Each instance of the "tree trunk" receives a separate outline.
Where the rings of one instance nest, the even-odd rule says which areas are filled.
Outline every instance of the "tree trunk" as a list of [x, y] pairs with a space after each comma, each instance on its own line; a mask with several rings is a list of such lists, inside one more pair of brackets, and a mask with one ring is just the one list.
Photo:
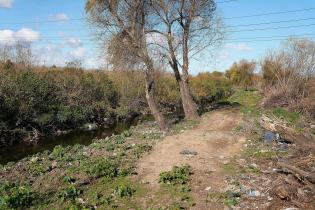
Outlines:
[[195, 119], [197, 119], [199, 116], [197, 110], [197, 105], [194, 101], [189, 87], [188, 80], [183, 78], [183, 76], [182, 76], [180, 81], [178, 81], [179, 84], [182, 101], [182, 103], [185, 115], [185, 118], [190, 120]]
[[175, 55], [175, 51], [173, 47], [172, 40], [171, 29], [169, 29], [168, 39], [168, 43], [170, 54], [171, 59], [169, 63], [173, 70], [175, 75], [175, 77], [180, 89], [182, 104], [185, 115], [185, 118], [190, 120], [195, 119], [199, 117], [197, 110], [197, 105], [194, 101], [189, 87], [188, 80], [188, 59], [187, 62], [186, 69], [183, 69], [183, 73], [182, 75], [180, 74], [177, 59]]
[[155, 100], [154, 93], [155, 88], [154, 73], [154, 68], [152, 60], [149, 58], [148, 54], [144, 54], [144, 61], [146, 66], [145, 75], [145, 79], [146, 87], [145, 85], [146, 98], [151, 112], [154, 117], [154, 118], [158, 125], [161, 130], [166, 131], [168, 130], [168, 126], [162, 113], [161, 113]]
[[146, 71], [145, 83], [146, 81], [145, 93], [146, 91], [146, 98], [151, 112], [154, 117], [154, 118], [158, 125], [161, 130], [166, 131], [168, 130], [168, 126], [167, 125], [164, 117], [161, 112], [160, 112], [155, 100], [154, 93], [154, 81], [148, 73]]

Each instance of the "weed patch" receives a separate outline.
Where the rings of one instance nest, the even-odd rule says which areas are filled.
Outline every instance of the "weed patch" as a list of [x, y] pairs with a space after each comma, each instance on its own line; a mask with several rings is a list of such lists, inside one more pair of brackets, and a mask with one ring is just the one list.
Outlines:
[[172, 170], [167, 172], [162, 172], [160, 175], [160, 177], [159, 182], [162, 183], [174, 185], [179, 184], [186, 184], [189, 180], [190, 176], [192, 173], [191, 167], [186, 165], [187, 166], [177, 167], [179, 166], [174, 166]]

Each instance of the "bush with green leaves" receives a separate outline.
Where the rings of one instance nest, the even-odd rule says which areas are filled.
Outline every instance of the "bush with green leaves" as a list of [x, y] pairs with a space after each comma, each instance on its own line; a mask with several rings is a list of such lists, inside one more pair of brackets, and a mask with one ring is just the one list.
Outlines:
[[35, 199], [35, 195], [28, 186], [24, 186], [22, 185], [20, 186], [13, 183], [5, 182], [4, 183], [0, 183], [0, 209], [18, 209], [27, 208], [32, 205], [33, 200]]
[[0, 119], [0, 127], [4, 126], [4, 130], [11, 131], [12, 136], [17, 129], [26, 131], [26, 133], [20, 133], [27, 137], [27, 133], [34, 132], [44, 134], [49, 134], [54, 133], [57, 129], [63, 130], [75, 128], [79, 127], [88, 122], [103, 122], [104, 118], [112, 116], [118, 104], [118, 94], [115, 89], [111, 80], [109, 80], [106, 73], [97, 71], [87, 71], [71, 69], [40, 68], [26, 69], [20, 69], [12, 67], [8, 68], [0, 67], [0, 102], [1, 106]]
[[186, 165], [185, 166], [177, 167], [179, 166], [174, 166], [171, 171], [164, 172], [160, 173], [160, 175], [159, 182], [161, 183], [173, 185], [182, 184], [186, 184], [189, 180], [191, 173], [192, 175], [192, 170], [190, 166]]
[[103, 177], [112, 178], [117, 177], [119, 174], [119, 167], [117, 163], [113, 160], [111, 160], [104, 158], [99, 158], [95, 160], [86, 164], [85, 169], [86, 167], [86, 172], [91, 176], [95, 178]]
[[65, 201], [67, 199], [74, 199], [80, 195], [82, 191], [78, 189], [73, 185], [71, 184], [70, 186], [65, 189], [61, 191], [58, 193], [58, 197], [62, 200], [60, 201]]
[[116, 187], [114, 191], [114, 195], [115, 195], [121, 198], [127, 197], [131, 197], [134, 194], [135, 190], [129, 186], [127, 185], [120, 185]]

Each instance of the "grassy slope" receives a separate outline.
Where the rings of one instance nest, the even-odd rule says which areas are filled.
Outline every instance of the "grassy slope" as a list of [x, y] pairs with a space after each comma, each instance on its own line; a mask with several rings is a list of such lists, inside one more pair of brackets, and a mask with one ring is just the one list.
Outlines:
[[[157, 190], [151, 190], [144, 184], [138, 183], [133, 177], [135, 170], [135, 163], [137, 159], [147, 152], [151, 150], [152, 146], [163, 137], [154, 124], [150, 122], [146, 122], [120, 135], [113, 136], [109, 138], [96, 140], [93, 144], [86, 146], [77, 145], [72, 147], [65, 148], [58, 146], [51, 152], [49, 151], [26, 158], [17, 163], [10, 163], [0, 168], [0, 209], [92, 209], [96, 207], [99, 209], [127, 209], [131, 208], [174, 209], [191, 206], [193, 202], [189, 194], [190, 189], [187, 183], [179, 184], [162, 184], [161, 188]], [[173, 126], [171, 133], [177, 133], [184, 129], [193, 127], [197, 122], [183, 122]]]

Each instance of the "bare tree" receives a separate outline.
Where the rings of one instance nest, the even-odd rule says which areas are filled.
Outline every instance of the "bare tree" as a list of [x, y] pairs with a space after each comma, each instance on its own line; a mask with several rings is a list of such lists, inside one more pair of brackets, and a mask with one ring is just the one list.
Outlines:
[[18, 66], [23, 67], [30, 67], [34, 62], [34, 58], [30, 43], [18, 43], [14, 46], [15, 52], [15, 62]]
[[[308, 88], [310, 81], [315, 75], [315, 42], [307, 39], [302, 39], [292, 38], [284, 42], [279, 50], [275, 51], [270, 51], [263, 60], [261, 65], [265, 86], [265, 92], [267, 96], [267, 104], [274, 105], [288, 105], [292, 107], [296, 107], [303, 106], [302, 101], [312, 93], [312, 90]], [[313, 99], [311, 104], [314, 104]]]
[[[106, 42], [116, 39], [117, 47], [118, 50], [124, 49], [127, 53], [122, 55], [130, 54], [136, 58], [141, 62], [136, 62], [139, 67], [144, 66], [144, 70], [146, 89], [146, 97], [149, 107], [161, 130], [166, 130], [167, 126], [164, 118], [158, 107], [154, 97], [154, 90], [155, 86], [154, 75], [155, 69], [153, 60], [150, 55], [146, 39], [147, 23], [148, 1], [142, 0], [88, 0], [86, 3], [86, 12], [90, 15], [90, 19], [93, 25], [97, 27], [99, 37]], [[114, 51], [117, 56], [119, 51]]]
[[183, 107], [186, 119], [193, 119], [198, 117], [197, 106], [193, 99], [189, 86], [189, 67], [190, 59], [196, 57], [200, 52], [220, 43], [224, 36], [224, 28], [220, 19], [216, 15], [216, 5], [214, 0], [150, 0], [151, 10], [149, 16], [151, 21], [148, 23], [151, 27], [149, 32], [151, 33], [152, 44], [157, 46], [158, 50], [167, 58], [168, 62], [173, 70], [180, 89]]

